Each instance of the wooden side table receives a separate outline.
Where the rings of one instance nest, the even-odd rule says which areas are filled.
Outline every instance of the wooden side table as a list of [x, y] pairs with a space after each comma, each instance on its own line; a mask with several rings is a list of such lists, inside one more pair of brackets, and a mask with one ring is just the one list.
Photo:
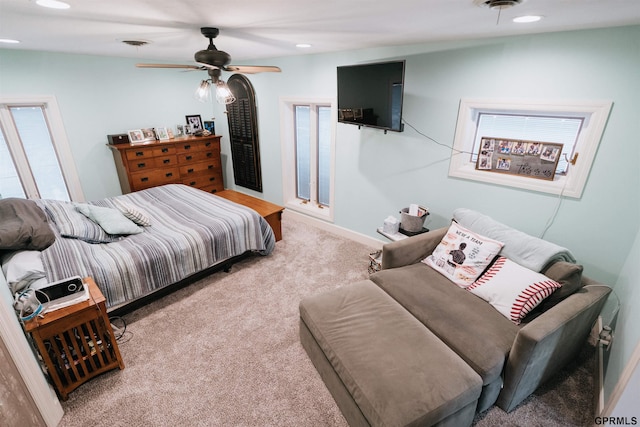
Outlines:
[[90, 296], [88, 300], [47, 313], [42, 317], [38, 316], [31, 320], [24, 322], [25, 331], [31, 334], [53, 382], [62, 399], [66, 400], [70, 392], [97, 375], [116, 368], [125, 369], [106, 310], [105, 298], [91, 277], [82, 280], [88, 287]]
[[216, 193], [216, 195], [226, 199], [253, 209], [265, 219], [273, 229], [276, 241], [280, 241], [282, 239], [281, 218], [284, 207], [272, 203], [262, 199], [257, 198], [232, 190], [224, 190]]

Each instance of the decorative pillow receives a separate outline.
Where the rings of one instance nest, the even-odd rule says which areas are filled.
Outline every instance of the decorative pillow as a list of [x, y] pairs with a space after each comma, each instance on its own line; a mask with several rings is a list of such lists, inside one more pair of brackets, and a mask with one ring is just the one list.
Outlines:
[[107, 233], [113, 235], [123, 235], [138, 234], [144, 231], [132, 221], [125, 217], [123, 213], [116, 209], [86, 204], [79, 204], [78, 202], [75, 206], [78, 211], [88, 218], [96, 223]]
[[126, 204], [118, 200], [113, 199], [113, 204], [121, 211], [124, 216], [135, 223], [140, 226], [146, 227], [151, 225], [150, 219], [146, 213], [136, 207]]
[[55, 235], [47, 221], [46, 215], [42, 210], [34, 201], [25, 199], [14, 198], [0, 199], [0, 250], [20, 250], [24, 249], [35, 250], [43, 250], [50, 246], [55, 240]]
[[583, 266], [563, 261], [560, 261], [553, 264], [543, 272], [544, 275], [561, 284], [561, 288], [556, 291], [547, 299], [543, 302], [541, 308], [545, 311], [557, 304], [570, 295], [576, 292], [583, 286], [582, 279]]
[[488, 302], [497, 310], [518, 325], [526, 315], [557, 289], [561, 287], [559, 283], [542, 274], [528, 269], [504, 257], [500, 256], [477, 281], [466, 289]]
[[89, 243], [109, 243], [121, 240], [121, 236], [112, 236], [108, 234], [97, 224], [76, 210], [73, 203], [49, 200], [42, 200], [41, 202], [44, 206], [49, 216], [55, 224], [62, 237], [73, 238], [85, 241]]
[[433, 253], [422, 261], [461, 287], [465, 288], [473, 283], [482, 273], [500, 251], [503, 245], [501, 242], [482, 236], [467, 229], [453, 221], [451, 226]]

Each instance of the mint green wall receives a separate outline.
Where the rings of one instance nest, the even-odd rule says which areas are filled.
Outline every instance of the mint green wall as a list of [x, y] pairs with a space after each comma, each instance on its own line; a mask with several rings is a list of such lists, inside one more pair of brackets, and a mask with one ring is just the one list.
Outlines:
[[[342, 124], [337, 124], [335, 224], [373, 237], [383, 218], [416, 201], [431, 207], [430, 228], [445, 226], [456, 207], [471, 207], [532, 235], [540, 235], [560, 203], [558, 215], [544, 237], [571, 249], [589, 276], [613, 285], [623, 303], [617, 337], [620, 353], [614, 357], [613, 372], [620, 372], [639, 337], [629, 327], [638, 320], [630, 308], [640, 306], [637, 289], [638, 273], [638, 235], [640, 223], [640, 78], [640, 26], [376, 49], [243, 62], [281, 66], [283, 73], [250, 75], [257, 94], [264, 191], [264, 198], [281, 204], [282, 196], [279, 97], [335, 97], [336, 66], [398, 58], [407, 60], [404, 118], [419, 131], [448, 146], [453, 140], [460, 97], [569, 99], [574, 100], [612, 99], [614, 105], [582, 198], [570, 199], [447, 177], [450, 151], [407, 127], [403, 133], [389, 133]], [[140, 127], [173, 126], [184, 121], [184, 114], [200, 114], [205, 118], [215, 115], [217, 132], [222, 134], [226, 186], [233, 187], [225, 116], [219, 104], [200, 104], [191, 97], [201, 75], [170, 70], [144, 70], [133, 68], [137, 60], [9, 50], [0, 50], [0, 96], [41, 94], [56, 95], [87, 200], [114, 195], [120, 192], [110, 151], [105, 147], [106, 135]]]
[[[250, 75], [257, 95], [265, 199], [282, 202], [279, 97], [335, 97], [336, 66], [402, 57], [407, 60], [404, 117], [409, 124], [443, 144], [452, 144], [460, 97], [504, 97], [562, 99], [608, 99], [615, 103], [582, 199], [563, 199], [557, 217], [544, 237], [572, 249], [590, 276], [614, 284], [639, 227], [640, 209], [639, 195], [640, 123], [637, 102], [640, 97], [640, 53], [640, 26], [570, 32], [451, 43], [444, 43], [281, 58], [259, 62], [282, 66], [283, 72]], [[114, 195], [120, 192], [110, 151], [105, 147], [106, 135], [140, 127], [173, 126], [184, 121], [184, 114], [200, 114], [205, 118], [216, 117], [217, 132], [226, 137], [228, 133], [222, 105], [198, 103], [191, 94], [204, 73], [134, 68], [140, 60], [9, 50], [0, 50], [0, 96], [49, 94], [56, 95], [87, 200]], [[430, 206], [432, 214], [427, 225], [432, 228], [446, 225], [455, 207], [471, 207], [533, 235], [541, 234], [560, 201], [554, 196], [447, 177], [450, 151], [422, 136], [407, 126], [404, 133], [389, 133], [337, 123], [335, 224], [379, 238], [375, 231], [385, 217], [415, 201]], [[227, 137], [223, 146], [227, 187], [233, 187]]]
[[[611, 347], [611, 352], [607, 367], [607, 373], [604, 384], [605, 402], [608, 403], [612, 392], [617, 384], [618, 379], [631, 359], [633, 353], [640, 340], [640, 309], [640, 279], [640, 232], [635, 237], [634, 245], [631, 249], [614, 288], [615, 293], [620, 297], [620, 309], [616, 326], [614, 340]], [[636, 401], [638, 396], [635, 396]]]
[[168, 70], [135, 68], [135, 63], [140, 60], [9, 50], [0, 50], [0, 96], [31, 95], [55, 95], [60, 108], [69, 142], [76, 164], [86, 199], [93, 200], [121, 193], [111, 152], [106, 146], [108, 134], [126, 133], [130, 129], [153, 127], [174, 127], [185, 122], [185, 114], [201, 114], [203, 119], [209, 119], [212, 114], [212, 105], [198, 102], [193, 96], [200, 79], [205, 78], [206, 74]]

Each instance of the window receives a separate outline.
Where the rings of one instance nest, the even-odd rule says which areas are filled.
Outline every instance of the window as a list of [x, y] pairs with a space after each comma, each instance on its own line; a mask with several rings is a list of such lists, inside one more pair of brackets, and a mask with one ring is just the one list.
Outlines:
[[331, 101], [321, 100], [310, 100], [282, 99], [281, 105], [282, 124], [283, 179], [285, 203], [290, 208], [329, 220], [333, 219], [332, 205], [333, 195], [334, 122], [332, 118], [333, 107]]
[[[462, 99], [460, 106], [454, 144], [454, 150], [448, 175], [457, 177], [579, 198], [581, 195], [609, 114], [612, 102], [551, 102], [531, 100], [523, 101]], [[500, 138], [551, 142], [564, 144], [553, 182], [520, 176], [500, 174], [476, 170], [475, 166], [480, 140], [484, 136]]]
[[70, 153], [55, 100], [51, 97], [39, 97], [30, 99], [16, 99], [0, 98], [0, 197], [40, 198], [83, 201], [83, 196]]

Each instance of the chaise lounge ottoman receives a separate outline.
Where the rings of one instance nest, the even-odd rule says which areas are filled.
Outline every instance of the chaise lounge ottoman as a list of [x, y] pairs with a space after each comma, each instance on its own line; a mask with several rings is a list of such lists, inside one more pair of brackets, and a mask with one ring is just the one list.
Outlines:
[[301, 300], [300, 306], [300, 332], [301, 342], [341, 410], [350, 425], [399, 426], [462, 426], [471, 425], [482, 386], [481, 377], [426, 327], [373, 282], [366, 280]]

